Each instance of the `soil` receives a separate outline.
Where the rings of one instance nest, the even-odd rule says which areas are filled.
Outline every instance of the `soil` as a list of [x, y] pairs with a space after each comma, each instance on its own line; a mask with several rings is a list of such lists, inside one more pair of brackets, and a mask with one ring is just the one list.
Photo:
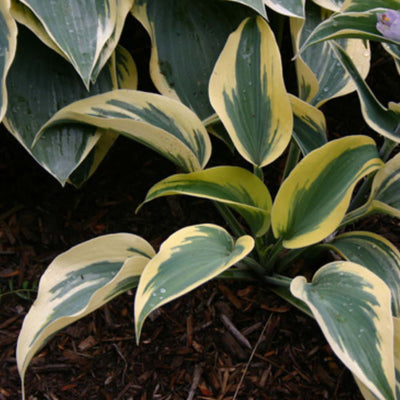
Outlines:
[[[315, 322], [271, 293], [266, 288], [244, 282], [214, 281], [163, 307], [146, 321], [139, 346], [135, 344], [132, 308], [134, 293], [129, 292], [115, 299], [99, 310], [58, 333], [33, 360], [26, 376], [27, 398], [56, 400], [93, 399], [117, 400], [184, 399], [247, 399], [292, 400], [333, 399], [354, 400], [362, 398], [351, 374], [334, 355]], [[166, 237], [178, 229], [191, 224], [209, 222], [225, 225], [208, 202], [180, 197], [160, 199], [148, 204], [136, 216], [134, 212], [152, 184], [169, 175], [176, 172], [172, 164], [140, 145], [123, 138], [119, 139], [93, 177], [79, 190], [69, 186], [63, 188], [40, 167], [31, 158], [7, 132], [1, 131], [0, 139], [0, 294], [0, 400], [20, 399], [21, 395], [15, 357], [15, 345], [22, 321], [35, 296], [35, 289], [42, 273], [55, 256], [79, 242], [107, 233], [130, 232], [142, 236], [157, 248]], [[360, 117], [357, 96], [351, 95], [342, 100], [334, 100], [325, 108], [331, 139], [341, 133], [371, 133]], [[399, 227], [396, 220], [372, 217], [362, 223], [362, 228], [380, 232], [399, 246]], [[214, 141], [214, 160], [223, 160], [231, 155], [221, 143]], [[397, 76], [392, 67], [383, 76]]]

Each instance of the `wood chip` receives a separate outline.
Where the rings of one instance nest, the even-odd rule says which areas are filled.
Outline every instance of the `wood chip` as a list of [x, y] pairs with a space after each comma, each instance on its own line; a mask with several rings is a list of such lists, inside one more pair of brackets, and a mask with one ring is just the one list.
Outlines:
[[97, 343], [96, 339], [92, 336], [89, 336], [83, 340], [78, 346], [79, 350], [81, 351], [85, 351], [91, 348], [97, 344]]

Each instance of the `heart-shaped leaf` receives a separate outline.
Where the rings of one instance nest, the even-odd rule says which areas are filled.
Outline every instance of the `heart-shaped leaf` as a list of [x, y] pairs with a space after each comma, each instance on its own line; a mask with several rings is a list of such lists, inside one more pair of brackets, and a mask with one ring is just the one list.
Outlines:
[[305, 278], [300, 276], [295, 278], [291, 284], [291, 292], [308, 305], [333, 350], [341, 360], [353, 373], [360, 380], [381, 400], [395, 400], [395, 375], [393, 337], [394, 333], [391, 311], [390, 291], [386, 284], [376, 275], [366, 268], [354, 263], [345, 261], [330, 263], [319, 269], [313, 278], [312, 283], [307, 283]]
[[215, 225], [209, 224], [202, 224], [183, 228], [172, 235], [162, 244], [158, 253], [147, 265], [141, 276], [135, 297], [135, 320], [137, 341], [139, 341], [141, 330], [145, 319], [152, 311], [172, 300], [177, 298], [215, 277], [242, 259], [253, 249], [254, 241], [250, 236], [242, 236], [235, 242], [225, 230]]
[[17, 351], [18, 369], [23, 382], [27, 367], [35, 354], [57, 331], [74, 322], [98, 308], [122, 292], [135, 287], [145, 266], [155, 253], [151, 245], [143, 239], [135, 235], [129, 234], [110, 234], [87, 241], [76, 246], [55, 258], [41, 278], [38, 291], [38, 296], [25, 318], [18, 340]]

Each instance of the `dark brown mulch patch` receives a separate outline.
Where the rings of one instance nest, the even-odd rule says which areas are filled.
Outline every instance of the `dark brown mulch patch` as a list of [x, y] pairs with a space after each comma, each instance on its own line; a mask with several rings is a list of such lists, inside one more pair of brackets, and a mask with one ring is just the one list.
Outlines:
[[[210, 283], [164, 307], [145, 323], [140, 345], [135, 344], [132, 316], [133, 293], [128, 293], [114, 300], [105, 307], [62, 331], [35, 357], [26, 377], [26, 389], [31, 399], [232, 399], [237, 389], [237, 399], [361, 399], [350, 374], [336, 358], [322, 336], [316, 323], [263, 288], [243, 283], [226, 281]], [[156, 246], [176, 229], [189, 224], [212, 221], [223, 224], [207, 202], [182, 198], [161, 199], [145, 206], [137, 216], [134, 211], [151, 184], [175, 171], [170, 164], [137, 144], [122, 139], [111, 152], [94, 177], [79, 191], [71, 187], [63, 189], [28, 157], [12, 137], [4, 133], [0, 138], [1, 144], [0, 185], [4, 188], [0, 202], [0, 283], [2, 292], [34, 287], [43, 271], [56, 255], [81, 241], [109, 232], [127, 231], [137, 233]], [[15, 360], [15, 345], [22, 320], [34, 297], [23, 299], [16, 294], [27, 296], [30, 292], [14, 292], [1, 298], [0, 319], [0, 399], [20, 399], [19, 380]]]

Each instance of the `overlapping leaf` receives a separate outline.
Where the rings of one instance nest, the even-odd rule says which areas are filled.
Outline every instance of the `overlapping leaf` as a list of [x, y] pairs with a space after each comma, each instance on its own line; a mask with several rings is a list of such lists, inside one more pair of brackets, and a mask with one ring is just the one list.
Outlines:
[[117, 295], [137, 285], [141, 273], [146, 265], [155, 253], [151, 245], [143, 239], [135, 235], [129, 234], [112, 234], [93, 239], [78, 245], [57, 257], [50, 265], [40, 280], [37, 298], [25, 318], [18, 341], [17, 350], [17, 362], [20, 375], [23, 380], [27, 368], [33, 356], [52, 336], [57, 331], [97, 309]]
[[392, 312], [394, 316], [400, 316], [400, 254], [397, 248], [387, 240], [381, 236], [370, 232], [357, 232], [355, 231], [335, 237], [336, 238], [325, 245], [334, 250], [347, 260], [362, 265], [382, 279], [389, 288], [391, 292]]
[[72, 67], [62, 58], [47, 47], [24, 27], [20, 27], [18, 38], [18, 47], [15, 59], [9, 72], [7, 80], [7, 87], [9, 94], [9, 106], [4, 121], [7, 128], [39, 163], [63, 184], [89, 153], [99, 139], [99, 135], [93, 127], [71, 124], [52, 128], [32, 147], [35, 136], [45, 122], [53, 116], [56, 111], [76, 100], [116, 88], [115, 69], [111, 61], [103, 71], [89, 93]]
[[106, 0], [101, 2], [94, 0], [81, 1], [77, 0], [43, 2], [39, 0], [20, 0], [30, 10], [34, 18], [29, 18], [27, 12], [21, 21], [34, 30], [40, 37], [44, 36], [46, 43], [54, 42], [53, 47], [57, 47], [71, 63], [84, 81], [85, 85], [89, 87], [90, 81], [94, 82], [113, 51], [118, 42], [121, 33], [125, 18], [133, 4], [133, 0]]
[[293, 95], [289, 95], [294, 118], [293, 137], [304, 155], [322, 146], [327, 143], [326, 128], [326, 123], [324, 114], [315, 107]]
[[135, 320], [137, 341], [139, 341], [141, 330], [145, 319], [153, 310], [170, 301], [179, 297], [215, 277], [246, 256], [252, 249], [255, 241], [249, 236], [242, 236], [235, 242], [225, 230], [215, 225], [209, 224], [204, 224], [183, 228], [172, 235], [162, 244], [158, 253], [147, 265], [143, 272], [137, 289], [135, 301]]
[[287, 248], [298, 248], [314, 244], [331, 234], [339, 225], [343, 218], [348, 207], [353, 189], [361, 178], [381, 167], [383, 163], [380, 159], [374, 142], [371, 138], [364, 136], [350, 136], [332, 141], [308, 154], [294, 169], [281, 186], [275, 199], [271, 214], [273, 231], [276, 238], [283, 238], [283, 245]]
[[287, 0], [283, 2], [280, 0], [265, 0], [266, 5], [278, 13], [288, 16], [292, 17], [303, 18], [305, 17], [305, 0]]
[[293, 124], [293, 118], [289, 100], [283, 81], [280, 54], [272, 32], [267, 23], [259, 17], [245, 20], [235, 32], [231, 34], [217, 62], [210, 80], [209, 90], [211, 102], [228, 132], [236, 148], [243, 157], [254, 165], [262, 167], [270, 163], [282, 154], [290, 140]]
[[391, 311], [390, 291], [386, 284], [376, 275], [366, 268], [354, 263], [344, 261], [330, 263], [323, 267], [314, 275], [312, 283], [307, 283], [305, 278], [300, 276], [294, 279], [291, 284], [291, 292], [309, 306], [330, 345], [336, 354], [361, 382], [381, 400], [396, 400], [393, 338], [394, 332]]
[[1, 86], [0, 91], [0, 121], [2, 120], [6, 111], [8, 102], [7, 96], [6, 81], [7, 74], [15, 55], [16, 49], [17, 26], [10, 13], [10, 0], [1, 0], [0, 3], [0, 82]]
[[[141, 22], [148, 32], [152, 41], [152, 52], [150, 70], [152, 79], [159, 92], [182, 102], [195, 111], [200, 118], [205, 119], [214, 113], [208, 98], [208, 82], [215, 63], [225, 43], [228, 36], [239, 24], [244, 18], [254, 14], [253, 10], [247, 6], [229, 1], [204, 0], [200, 1], [186, 0], [140, 0], [135, 2], [132, 13]], [[259, 1], [243, 1], [239, 2], [258, 6]]]
[[[68, 182], [77, 187], [82, 186], [96, 170], [104, 158], [108, 151], [112, 146], [118, 137], [117, 133], [110, 131], [101, 130], [101, 135], [94, 147], [83, 161], [73, 172], [69, 177]], [[112, 60], [115, 64], [116, 75], [115, 78], [119, 88], [136, 90], [138, 81], [137, 69], [133, 59], [129, 52], [121, 46], [117, 46], [116, 50], [113, 55]]]
[[154, 185], [149, 191], [146, 196], [145, 203], [162, 196], [181, 194], [204, 198], [224, 203], [242, 215], [251, 228], [254, 235], [259, 236], [265, 233], [269, 226], [270, 222], [270, 214], [272, 202], [271, 197], [267, 188], [262, 181], [250, 172], [242, 168], [236, 167], [216, 167], [202, 171], [186, 174], [179, 174], [169, 177]]
[[[332, 43], [326, 41], [307, 48], [296, 56], [296, 68], [298, 77], [299, 97], [304, 100], [318, 107], [330, 99], [347, 94], [355, 90], [356, 87], [347, 71], [342, 65], [332, 47]], [[310, 32], [325, 18], [324, 11], [309, 1], [306, 9], [307, 17], [305, 21], [294, 18], [291, 18], [290, 23], [292, 36], [297, 54], [299, 49], [307, 39]], [[340, 43], [355, 61], [358, 69], [363, 79], [367, 76], [370, 65], [370, 51], [361, 40], [351, 39], [339, 39]]]
[[[198, 117], [192, 111], [182, 104], [172, 99], [156, 94], [132, 90], [115, 90], [110, 92], [78, 101], [63, 108], [44, 126], [44, 132], [66, 122], [84, 123], [96, 128], [110, 129], [148, 146], [172, 161], [186, 172], [202, 169], [208, 161], [211, 151], [211, 146], [208, 134]], [[37, 136], [40, 140], [43, 131]]]
[[369, 209], [384, 213], [400, 219], [400, 155], [397, 155], [386, 163], [385, 166], [378, 171], [374, 178], [370, 197], [368, 201], [369, 205]]
[[372, 129], [384, 136], [396, 142], [400, 142], [400, 111], [395, 108], [391, 109], [385, 108], [376, 98], [359, 73], [353, 61], [352, 60], [342, 47], [337, 44], [332, 44], [332, 47], [340, 61], [354, 81], [360, 101], [362, 114], [365, 120]]

